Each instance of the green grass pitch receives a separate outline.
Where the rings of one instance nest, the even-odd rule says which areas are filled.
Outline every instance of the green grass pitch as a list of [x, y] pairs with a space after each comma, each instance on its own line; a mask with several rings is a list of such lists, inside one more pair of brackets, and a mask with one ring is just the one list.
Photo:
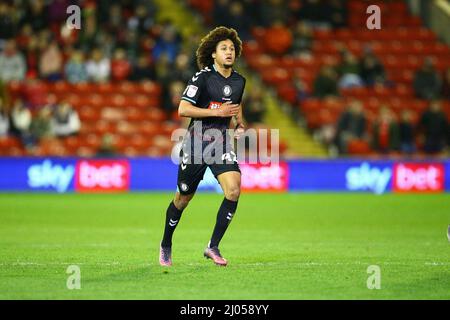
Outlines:
[[[450, 219], [450, 200], [448, 195], [386, 195], [378, 196], [366, 194], [242, 194], [237, 213], [221, 244], [222, 253], [229, 261], [229, 267], [217, 267], [204, 258], [202, 254], [211, 234], [222, 196], [217, 194], [197, 194], [183, 215], [174, 237], [173, 258], [174, 266], [168, 269], [158, 266], [158, 253], [166, 208], [173, 195], [166, 193], [141, 193], [137, 194], [80, 194], [59, 195], [43, 194], [0, 194], [0, 299], [450, 299], [450, 245], [446, 234]], [[68, 290], [66, 284], [69, 275], [66, 271], [69, 265], [79, 265], [81, 272], [81, 290]], [[367, 289], [367, 281], [371, 274], [366, 271], [370, 265], [380, 266], [381, 289]]]

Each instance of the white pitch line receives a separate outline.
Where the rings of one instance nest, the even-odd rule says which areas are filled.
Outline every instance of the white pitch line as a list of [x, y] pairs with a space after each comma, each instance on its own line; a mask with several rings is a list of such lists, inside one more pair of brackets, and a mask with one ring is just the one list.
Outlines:
[[[159, 266], [158, 262], [152, 263], [140, 263], [136, 264], [130, 263], [123, 263], [115, 261], [111, 262], [86, 263], [80, 262], [42, 262], [20, 261], [21, 262], [0, 263], [0, 266], [6, 267], [10, 266], [14, 267], [15, 266], [64, 266], [75, 265], [82, 266], [111, 267], [109, 266], [126, 267], [132, 266], [139, 267], [144, 267]], [[247, 267], [280, 266], [298, 266], [311, 267], [318, 266], [316, 267], [327, 266], [349, 266], [360, 265], [364, 266], [373, 264], [375, 262], [364, 262], [357, 261], [353, 262], [277, 262], [267, 262], [245, 263], [237, 263], [232, 265], [236, 267]], [[378, 262], [379, 265], [417, 266], [417, 263], [394, 262]], [[450, 266], [450, 261], [444, 262], [424, 262], [423, 266]], [[180, 263], [176, 266], [204, 266], [209, 264], [201, 263]]]

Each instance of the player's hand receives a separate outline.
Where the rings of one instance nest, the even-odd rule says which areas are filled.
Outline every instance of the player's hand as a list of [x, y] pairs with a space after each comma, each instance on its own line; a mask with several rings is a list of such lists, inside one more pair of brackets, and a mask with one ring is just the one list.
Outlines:
[[233, 104], [229, 101], [228, 101], [224, 103], [223, 103], [220, 108], [216, 109], [215, 110], [215, 116], [220, 117], [230, 117], [234, 116], [238, 114], [240, 109], [240, 105], [238, 104]]
[[234, 138], [237, 139], [241, 138], [242, 136], [243, 134], [244, 136], [245, 130], [245, 126], [243, 124], [239, 124], [236, 128], [234, 132]]

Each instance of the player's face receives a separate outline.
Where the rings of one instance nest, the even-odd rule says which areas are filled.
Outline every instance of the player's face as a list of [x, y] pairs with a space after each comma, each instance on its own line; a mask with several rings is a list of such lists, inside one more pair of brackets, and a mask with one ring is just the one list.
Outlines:
[[233, 43], [231, 40], [227, 39], [227, 40], [220, 41], [216, 47], [216, 51], [214, 52], [213, 57], [215, 60], [217, 64], [226, 68], [230, 68], [233, 66], [235, 59], [235, 48]]

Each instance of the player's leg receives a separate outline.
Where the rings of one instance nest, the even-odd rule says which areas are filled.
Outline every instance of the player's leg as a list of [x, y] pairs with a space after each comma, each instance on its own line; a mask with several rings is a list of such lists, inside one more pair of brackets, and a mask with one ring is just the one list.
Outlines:
[[169, 205], [167, 209], [166, 214], [165, 228], [163, 238], [161, 242], [161, 246], [166, 247], [172, 247], [172, 236], [184, 210], [188, 205], [190, 200], [192, 199], [195, 193], [184, 195], [177, 191], [173, 200]]
[[173, 200], [169, 205], [166, 212], [166, 216], [164, 232], [163, 238], [161, 242], [160, 249], [160, 254], [159, 259], [160, 265], [165, 266], [171, 266], [172, 264], [171, 256], [172, 248], [172, 240], [173, 234], [177, 225], [180, 220], [183, 211], [187, 206], [189, 202], [193, 197], [195, 193], [184, 195], [177, 192]]
[[183, 211], [188, 205], [189, 202], [193, 197], [206, 169], [206, 166], [201, 164], [186, 164], [182, 163], [179, 167], [178, 174], [178, 182], [177, 180], [178, 191], [167, 209], [166, 214], [164, 233], [160, 248], [160, 264], [163, 266], [171, 266], [172, 264], [171, 258], [172, 240], [173, 234], [181, 218]]
[[226, 170], [232, 170], [221, 173], [216, 176], [221, 186], [225, 196], [220, 207], [217, 215], [216, 222], [211, 239], [204, 254], [208, 258], [212, 258], [217, 265], [226, 265], [227, 261], [222, 257], [218, 248], [220, 243], [236, 211], [240, 193], [241, 175], [237, 164], [233, 165], [218, 165]]

